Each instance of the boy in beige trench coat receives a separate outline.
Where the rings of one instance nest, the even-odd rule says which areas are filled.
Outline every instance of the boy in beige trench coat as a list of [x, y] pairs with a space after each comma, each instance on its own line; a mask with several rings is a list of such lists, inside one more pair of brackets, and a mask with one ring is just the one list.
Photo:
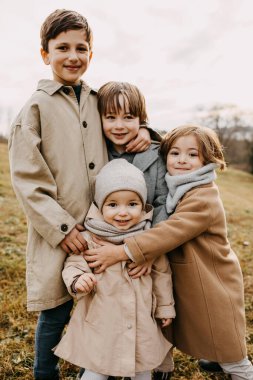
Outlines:
[[[36, 332], [34, 372], [35, 380], [59, 380], [58, 358], [52, 354], [52, 348], [59, 342], [64, 326], [68, 322], [73, 303], [62, 279], [61, 274], [66, 256], [70, 252], [79, 253], [85, 249], [86, 243], [80, 232], [87, 212], [93, 199], [93, 184], [95, 176], [108, 160], [107, 150], [102, 131], [97, 105], [96, 92], [80, 79], [88, 68], [92, 57], [92, 32], [86, 18], [74, 11], [58, 9], [47, 17], [41, 28], [41, 53], [45, 64], [51, 67], [54, 80], [40, 80], [37, 90], [26, 103], [12, 125], [9, 142], [11, 179], [16, 194], [27, 216], [28, 222], [27, 267], [26, 274], [28, 311], [40, 311]], [[132, 148], [137, 145], [138, 151], [150, 144], [150, 138], [144, 140], [143, 135], [148, 133], [145, 129], [141, 129], [140, 136], [127, 147]]]
[[[72, 255], [67, 258], [63, 274], [64, 281], [72, 296], [77, 295], [79, 300], [72, 316], [65, 335], [55, 350], [55, 354], [85, 369], [81, 380], [104, 380], [110, 375], [128, 377], [145, 380], [151, 379], [151, 370], [159, 366], [166, 356], [167, 366], [166, 370], [170, 373], [173, 368], [172, 361], [168, 362], [168, 353], [172, 345], [163, 336], [160, 326], [164, 327], [170, 324], [175, 315], [174, 304], [172, 293], [171, 273], [166, 255], [160, 256], [153, 264], [151, 274], [132, 280], [128, 273], [127, 262], [117, 263], [99, 275], [92, 273], [82, 255]], [[120, 244], [125, 237], [136, 235], [149, 226], [152, 218], [152, 206], [146, 205], [147, 195], [147, 189], [143, 173], [137, 168], [123, 159], [117, 159], [112, 161], [102, 168], [96, 179], [94, 199], [96, 203], [92, 205], [86, 218], [85, 225], [87, 231], [83, 233], [90, 247], [96, 246], [92, 239], [93, 233], [113, 243]], [[161, 324], [155, 320], [160, 318]]]

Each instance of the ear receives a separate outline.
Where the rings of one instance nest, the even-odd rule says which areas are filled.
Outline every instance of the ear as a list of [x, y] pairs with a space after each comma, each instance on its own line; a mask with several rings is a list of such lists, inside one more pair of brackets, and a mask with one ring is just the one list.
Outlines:
[[90, 62], [93, 56], [93, 52], [91, 51], [89, 56], [89, 60]]
[[41, 48], [40, 52], [43, 60], [46, 65], [49, 65], [50, 64], [49, 53], [47, 52], [42, 48]]

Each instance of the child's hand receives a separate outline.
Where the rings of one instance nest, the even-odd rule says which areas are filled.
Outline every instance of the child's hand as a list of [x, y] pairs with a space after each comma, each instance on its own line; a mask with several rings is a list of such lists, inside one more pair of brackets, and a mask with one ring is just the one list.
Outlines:
[[73, 290], [77, 292], [81, 292], [90, 293], [93, 289], [97, 282], [95, 275], [92, 273], [83, 273], [78, 279], [73, 286]]
[[164, 318], [162, 319], [161, 320], [162, 326], [161, 327], [163, 328], [170, 325], [172, 323], [172, 319], [170, 318]]
[[138, 265], [135, 263], [131, 263], [127, 265], [128, 271], [129, 276], [133, 278], [133, 279], [141, 277], [143, 275], [149, 275], [151, 272], [152, 268], [153, 260], [140, 265]]
[[70, 253], [79, 254], [87, 249], [87, 243], [86, 241], [81, 234], [80, 231], [85, 231], [84, 227], [79, 224], [77, 224], [65, 237], [60, 244], [61, 248], [67, 253], [69, 254]]
[[94, 273], [98, 274], [103, 272], [106, 268], [118, 262], [123, 261], [128, 259], [124, 249], [124, 245], [115, 245], [111, 243], [101, 240], [94, 236], [93, 239], [96, 243], [102, 245], [99, 247], [94, 249], [86, 250], [83, 256], [88, 263], [89, 267], [94, 269]]
[[129, 142], [126, 146], [126, 152], [135, 153], [146, 151], [149, 147], [151, 143], [150, 133], [149, 133], [148, 129], [144, 128], [140, 128], [137, 136]]

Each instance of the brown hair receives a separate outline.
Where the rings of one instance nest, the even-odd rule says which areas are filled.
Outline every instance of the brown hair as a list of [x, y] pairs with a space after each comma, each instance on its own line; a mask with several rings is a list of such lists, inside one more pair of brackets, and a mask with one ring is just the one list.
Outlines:
[[60, 33], [65, 32], [69, 30], [75, 30], [84, 29], [86, 32], [86, 40], [89, 45], [91, 51], [92, 49], [93, 39], [93, 35], [86, 18], [77, 12], [64, 9], [57, 9], [52, 13], [48, 16], [42, 25], [40, 33], [41, 41], [41, 45], [44, 51], [48, 52], [48, 44], [49, 40], [57, 37]]
[[105, 115], [108, 113], [117, 113], [121, 110], [121, 106], [119, 100], [119, 96], [122, 95], [123, 97], [123, 101], [124, 113], [126, 110], [128, 106], [130, 114], [135, 117], [139, 117], [141, 125], [148, 125], [148, 119], [146, 109], [146, 104], [145, 99], [143, 95], [140, 91], [135, 85], [125, 82], [118, 82], [112, 81], [105, 84], [99, 89], [98, 94], [98, 110], [101, 116]]
[[194, 135], [197, 139], [200, 151], [204, 160], [205, 165], [209, 163], [215, 163], [219, 165], [221, 170], [226, 169], [226, 164], [223, 153], [223, 149], [218, 137], [215, 131], [209, 128], [203, 126], [195, 125], [184, 125], [176, 128], [166, 134], [163, 138], [160, 149], [160, 152], [165, 162], [166, 162], [168, 153], [175, 140], [183, 136]]

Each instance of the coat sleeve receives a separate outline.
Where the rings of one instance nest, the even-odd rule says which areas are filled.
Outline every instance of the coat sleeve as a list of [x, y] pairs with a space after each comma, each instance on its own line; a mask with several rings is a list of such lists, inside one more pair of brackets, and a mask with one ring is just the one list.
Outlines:
[[125, 239], [125, 242], [135, 261], [138, 264], [142, 263], [147, 260], [153, 259], [171, 251], [183, 244], [195, 238], [207, 230], [212, 222], [212, 215], [211, 210], [216, 208], [216, 204], [218, 200], [217, 195], [217, 189], [213, 188], [197, 188], [188, 192], [182, 199], [175, 211], [167, 220], [156, 225], [152, 228], [136, 236]]
[[[29, 220], [35, 229], [49, 244], [55, 248], [64, 238], [67, 233], [75, 226], [76, 220], [65, 210], [57, 202], [57, 186], [54, 178], [46, 162], [43, 157], [41, 150], [40, 114], [38, 105], [35, 104], [25, 108], [16, 119], [12, 126], [9, 142], [9, 152], [11, 179], [13, 187], [17, 197], [23, 208]], [[65, 226], [64, 231], [60, 230], [63, 223]]]
[[75, 297], [80, 298], [79, 296], [82, 296], [86, 294], [84, 293], [79, 294], [73, 293], [71, 286], [74, 281], [80, 276], [85, 273], [90, 273], [92, 272], [89, 266], [86, 261], [83, 257], [82, 255], [69, 255], [66, 260], [64, 266], [64, 268], [62, 272], [62, 276], [65, 284], [71, 296]]
[[[92, 271], [88, 264], [81, 254], [79, 255], [68, 255], [66, 260], [64, 264], [64, 268], [62, 272], [62, 276], [65, 284], [71, 296], [79, 299], [88, 293], [81, 292], [83, 293], [73, 293], [72, 289], [72, 285], [75, 280], [80, 276], [85, 273], [92, 273]], [[91, 249], [99, 247], [98, 243], [93, 242], [91, 235], [87, 230], [81, 233], [88, 244], [88, 248]]]
[[162, 141], [162, 137], [159, 132], [154, 129], [150, 128], [152, 127], [147, 127], [148, 131], [149, 131], [151, 140], [155, 142], [160, 142]]
[[156, 302], [155, 313], [155, 317], [160, 319], [165, 318], [175, 318], [175, 313], [173, 293], [172, 280], [172, 275], [169, 263], [167, 258], [164, 254], [156, 259], [152, 267], [151, 275], [153, 282], [153, 291], [155, 298]]
[[167, 185], [165, 181], [166, 167], [160, 155], [158, 155], [157, 166], [157, 174], [155, 190], [155, 196], [152, 204], [154, 208], [154, 211], [152, 225], [154, 225], [164, 220], [167, 220], [168, 216], [167, 212], [166, 211], [166, 200], [168, 192], [168, 190]]

